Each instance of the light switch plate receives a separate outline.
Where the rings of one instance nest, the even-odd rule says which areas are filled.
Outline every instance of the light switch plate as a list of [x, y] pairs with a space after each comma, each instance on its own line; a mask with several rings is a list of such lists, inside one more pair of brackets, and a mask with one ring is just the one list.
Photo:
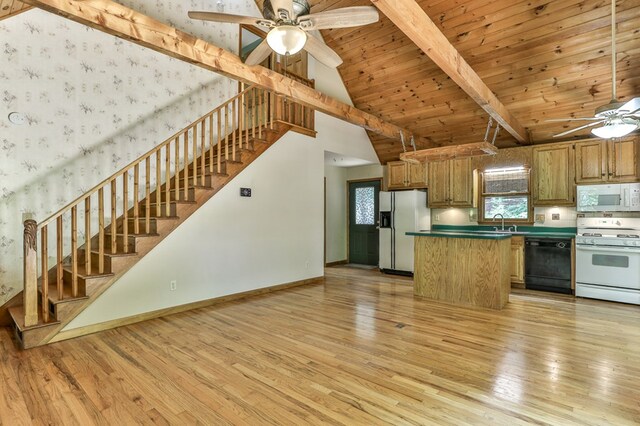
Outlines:
[[543, 214], [536, 214], [535, 217], [535, 222], [541, 224], [545, 222], [545, 215]]
[[558, 213], [553, 213], [552, 216], [552, 220], [560, 220], [560, 214]]

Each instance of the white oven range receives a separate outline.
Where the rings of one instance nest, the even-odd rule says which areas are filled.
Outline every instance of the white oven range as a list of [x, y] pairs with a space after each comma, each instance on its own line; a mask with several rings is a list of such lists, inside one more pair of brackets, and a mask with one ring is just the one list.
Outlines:
[[636, 304], [640, 304], [640, 218], [578, 218], [578, 234], [576, 238], [576, 296]]

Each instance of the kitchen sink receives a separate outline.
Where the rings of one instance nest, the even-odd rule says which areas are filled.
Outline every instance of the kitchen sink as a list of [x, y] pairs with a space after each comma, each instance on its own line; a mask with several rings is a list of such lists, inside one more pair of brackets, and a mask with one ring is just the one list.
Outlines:
[[504, 234], [523, 235], [530, 234], [530, 232], [522, 231], [499, 230], [483, 230], [481, 231], [471, 231], [474, 232], [479, 233], [500, 234]]

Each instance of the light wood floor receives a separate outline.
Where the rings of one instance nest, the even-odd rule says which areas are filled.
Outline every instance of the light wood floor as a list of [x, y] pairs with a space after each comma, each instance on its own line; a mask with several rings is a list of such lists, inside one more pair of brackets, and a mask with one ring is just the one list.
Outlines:
[[523, 292], [511, 296], [511, 303], [502, 311], [460, 308], [413, 298], [410, 279], [391, 278], [372, 271], [339, 267], [326, 270], [326, 284], [308, 286], [167, 317], [23, 352], [16, 351], [6, 330], [0, 330], [0, 423], [4, 425], [39, 424], [223, 424], [343, 424], [347, 425], [456, 424], [540, 424], [619, 425], [640, 423], [640, 307]]

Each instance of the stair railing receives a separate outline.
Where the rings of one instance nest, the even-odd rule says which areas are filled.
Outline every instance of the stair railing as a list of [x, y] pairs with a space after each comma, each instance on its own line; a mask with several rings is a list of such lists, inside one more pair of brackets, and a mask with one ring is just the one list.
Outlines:
[[[44, 323], [50, 322], [49, 296], [58, 301], [81, 296], [87, 290], [79, 285], [78, 274], [97, 275], [106, 274], [105, 253], [132, 253], [130, 234], [151, 233], [151, 218], [174, 216], [170, 201], [188, 200], [194, 188], [207, 186], [207, 178], [224, 172], [223, 166], [226, 161], [235, 160], [240, 150], [248, 147], [250, 138], [261, 138], [266, 128], [273, 129], [275, 96], [271, 91], [252, 86], [245, 88], [243, 84], [239, 93], [192, 123], [103, 181], [37, 225], [34, 219], [24, 221], [24, 327], [38, 325], [40, 317]], [[40, 301], [38, 297], [38, 283], [40, 287]], [[70, 265], [70, 272], [64, 269]]]
[[[294, 126], [294, 129], [300, 130], [304, 133], [315, 132], [314, 110], [311, 108], [278, 95], [274, 97], [274, 120], [281, 121]], [[276, 63], [273, 69], [277, 72], [285, 75], [289, 78], [312, 88], [315, 88], [315, 80], [306, 78], [289, 71], [284, 72], [284, 68], [280, 63]]]

